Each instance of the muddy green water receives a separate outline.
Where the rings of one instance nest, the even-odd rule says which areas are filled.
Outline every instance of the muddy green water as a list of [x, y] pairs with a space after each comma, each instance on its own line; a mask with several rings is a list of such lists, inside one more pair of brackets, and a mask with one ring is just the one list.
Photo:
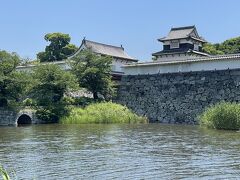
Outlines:
[[240, 178], [240, 133], [227, 131], [213, 131], [205, 130], [192, 126], [163, 125], [159, 124], [148, 124], [144, 125], [39, 125], [24, 127], [0, 127], [0, 163], [10, 171], [15, 170], [15, 178], [20, 179], [108, 179], [232, 179], [236, 179]]

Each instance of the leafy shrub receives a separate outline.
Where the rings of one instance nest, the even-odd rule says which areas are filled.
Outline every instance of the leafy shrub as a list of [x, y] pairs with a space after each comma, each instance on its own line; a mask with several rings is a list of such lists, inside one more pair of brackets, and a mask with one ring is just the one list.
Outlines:
[[108, 102], [106, 103], [98, 103], [92, 104], [84, 108], [80, 108], [74, 107], [69, 114], [69, 115], [64, 117], [59, 120], [63, 124], [77, 124], [98, 123], [146, 123], [148, 122], [147, 118], [139, 116], [135, 114], [126, 107], [119, 104]]
[[220, 102], [222, 103], [219, 103], [206, 109], [200, 116], [200, 125], [205, 127], [215, 129], [234, 130], [238, 130], [240, 127], [240, 104], [234, 103], [224, 102]]
[[78, 97], [74, 99], [74, 104], [72, 105], [82, 106], [80, 107], [85, 107], [93, 103], [97, 102], [101, 102], [102, 100], [101, 99], [95, 100], [93, 98], [85, 97]]
[[26, 106], [34, 106], [35, 105], [35, 101], [34, 103], [33, 99], [29, 98], [25, 98], [27, 99], [23, 100], [23, 105]]
[[42, 107], [38, 107], [36, 113], [37, 118], [42, 120], [46, 122], [47, 123], [57, 123], [61, 117], [66, 116], [69, 114], [69, 108], [65, 106], [60, 104], [56, 104], [55, 106], [48, 106]]
[[41, 108], [37, 110], [36, 113], [37, 118], [49, 123], [52, 122], [56, 122], [58, 120], [58, 116], [50, 110], [48, 109]]
[[69, 96], [64, 96], [62, 100], [62, 102], [66, 105], [74, 105], [75, 103], [75, 99]]

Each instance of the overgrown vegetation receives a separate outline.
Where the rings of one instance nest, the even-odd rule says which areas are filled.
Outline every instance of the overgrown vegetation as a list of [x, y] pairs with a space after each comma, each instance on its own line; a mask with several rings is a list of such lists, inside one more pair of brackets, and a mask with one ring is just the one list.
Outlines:
[[[36, 114], [38, 118], [47, 122], [57, 122], [63, 116], [68, 114], [69, 110], [68, 106], [75, 105], [83, 107], [93, 103], [99, 102], [103, 99], [110, 100], [114, 92], [113, 85], [111, 78], [111, 66], [112, 58], [106, 56], [104, 57], [96, 55], [89, 51], [82, 51], [79, 55], [74, 58], [71, 64], [73, 68], [73, 71], [65, 71], [59, 66], [51, 63], [45, 64], [39, 64], [30, 72], [22, 72], [15, 70], [21, 61], [17, 54], [13, 53], [8, 53], [5, 51], [0, 51], [0, 107], [7, 107], [14, 104], [16, 108], [20, 105], [29, 106], [36, 109]], [[88, 98], [73, 98], [68, 95], [70, 91], [78, 90], [80, 84], [80, 88], [84, 88], [93, 93], [94, 99]]]
[[31, 91], [31, 95], [34, 101], [35, 107], [37, 109], [36, 114], [39, 118], [48, 122], [57, 122], [61, 116], [65, 115], [68, 110], [67, 105], [69, 105], [65, 97], [64, 99], [64, 94], [70, 90], [77, 88], [77, 84], [75, 76], [69, 72], [62, 70], [59, 66], [52, 64], [48, 64], [39, 66], [32, 72], [33, 81]]
[[[51, 43], [45, 49], [45, 51], [37, 54], [38, 59], [34, 63], [36, 66], [29, 72], [17, 71], [17, 66], [22, 65], [26, 65], [30, 63], [29, 59], [21, 59], [17, 54], [4, 51], [0, 51], [0, 107], [6, 107], [14, 104], [16, 108], [20, 105], [35, 108], [37, 117], [46, 122], [58, 122], [60, 118], [66, 122], [73, 122], [73, 118], [79, 123], [123, 123], [146, 122], [146, 118], [137, 116], [125, 107], [112, 103], [100, 103], [102, 100], [107, 101], [111, 100], [115, 92], [114, 85], [111, 74], [112, 68], [112, 57], [106, 56], [98, 55], [88, 50], [83, 50], [79, 53], [71, 58], [68, 65], [71, 65], [71, 71], [65, 71], [59, 66], [52, 63], [45, 63], [41, 64], [41, 62], [51, 62], [65, 59], [77, 50], [75, 46], [70, 44], [70, 38], [68, 34], [56, 33], [50, 33], [45, 35], [45, 40]], [[83, 88], [92, 93], [93, 98], [77, 97], [71, 97], [70, 91], [78, 90], [78, 88]], [[69, 107], [79, 106], [80, 108], [73, 108], [69, 116]], [[75, 117], [81, 117], [80, 119]]]
[[40, 52], [37, 54], [37, 58], [41, 61], [39, 62], [45, 62], [60, 61], [65, 59], [70, 55], [71, 55], [79, 49], [75, 46], [76, 45], [70, 44], [71, 37], [67, 34], [59, 33], [49, 33], [45, 35], [44, 38], [47, 42], [49, 42], [51, 43], [47, 46], [46, 47], [44, 52]]
[[222, 102], [220, 103], [219, 103], [206, 109], [199, 118], [200, 120], [200, 125], [204, 127], [215, 129], [234, 130], [239, 130], [240, 126], [240, 104], [227, 102]]
[[92, 104], [84, 108], [82, 108], [74, 107], [71, 111], [69, 115], [62, 118], [61, 117], [60, 123], [65, 124], [76, 124], [97, 123], [146, 123], [148, 122], [147, 118], [139, 116], [135, 114], [130, 110], [126, 107], [119, 104], [108, 102], [104, 102], [102, 103], [98, 103]]
[[101, 99], [95, 100], [93, 98], [85, 97], [78, 97], [76, 98], [72, 98], [73, 102], [72, 100], [71, 105], [83, 107], [85, 107], [91, 104], [103, 101]]
[[240, 37], [235, 37], [237, 38], [232, 38], [227, 40], [222, 43], [218, 43], [214, 44], [208, 43], [203, 46], [203, 51], [209, 54], [215, 55], [228, 54], [240, 53]]
[[20, 63], [21, 61], [19, 57], [16, 53], [9, 53], [5, 51], [0, 51], [0, 107], [5, 107], [14, 106], [21, 103], [21, 99], [22, 99], [26, 92], [26, 88], [29, 80], [29, 76], [26, 73], [22, 72], [18, 72], [17, 73], [16, 68]]
[[113, 96], [114, 92], [114, 85], [111, 79], [112, 75], [111, 74], [111, 68], [112, 58], [108, 56], [100, 56], [91, 52], [92, 51], [84, 50], [72, 58], [70, 62], [72, 73], [75, 74], [78, 80], [79, 86], [85, 88], [91, 92], [93, 93], [93, 95], [94, 99], [98, 99], [100, 94], [107, 100], [108, 100]]

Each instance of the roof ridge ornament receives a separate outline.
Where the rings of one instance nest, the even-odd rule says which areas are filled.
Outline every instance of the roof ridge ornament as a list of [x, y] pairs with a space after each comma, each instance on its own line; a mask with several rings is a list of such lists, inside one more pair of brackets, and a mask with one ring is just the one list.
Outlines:
[[193, 29], [197, 27], [194, 25], [190, 25], [192, 26], [186, 26], [176, 27], [172, 27], [171, 30], [176, 30], [189, 29]]
[[85, 35], [82, 41], [82, 43], [85, 43], [86, 42], [86, 38]]

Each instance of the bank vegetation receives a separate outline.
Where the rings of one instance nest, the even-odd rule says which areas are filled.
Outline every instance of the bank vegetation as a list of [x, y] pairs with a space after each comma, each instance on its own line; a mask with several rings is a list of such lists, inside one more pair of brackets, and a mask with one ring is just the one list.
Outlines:
[[[88, 50], [83, 50], [69, 60], [68, 64], [71, 68], [71, 71], [66, 71], [59, 66], [53, 63], [36, 64], [36, 66], [30, 71], [18, 71], [17, 66], [21, 65], [22, 59], [15, 53], [9, 53], [5, 51], [0, 51], [0, 108], [14, 108], [27, 106], [29, 108], [35, 109], [37, 118], [42, 120], [47, 123], [56, 123], [60, 121], [65, 124], [74, 123], [132, 123], [147, 122], [146, 118], [138, 116], [125, 107], [111, 102], [111, 101], [115, 94], [115, 85], [112, 79], [111, 71], [112, 57], [106, 56], [100, 56], [95, 54]], [[50, 58], [52, 63], [55, 59], [54, 58], [59, 57], [66, 58], [67, 54], [63, 54], [64, 49], [58, 50], [53, 58], [54, 52], [49, 53], [47, 47], [47, 50], [39, 55], [43, 58], [40, 62], [44, 62]], [[67, 46], [70, 40], [68, 36], [64, 36], [57, 34], [51, 34], [46, 37], [50, 38], [50, 46], [58, 42], [54, 39], [67, 39]], [[84, 89], [92, 95], [91, 99], [90, 97], [73, 96], [74, 92], [78, 92]], [[47, 56], [51, 54], [51, 58]], [[103, 101], [106, 103], [98, 103]]]
[[146, 117], [139, 116], [135, 114], [130, 110], [126, 107], [119, 104], [114, 103], [110, 102], [103, 102], [101, 103], [96, 103], [89, 105], [84, 108], [77, 107], [73, 107], [68, 115], [60, 119], [60, 123], [65, 124], [88, 124], [95, 123], [97, 124], [102, 123], [106, 124], [113, 123], [131, 123], [129, 124], [136, 123], [147, 123], [148, 121]]
[[240, 128], [240, 104], [233, 102], [234, 103], [226, 102], [221, 102], [207, 108], [199, 117], [200, 121], [200, 125], [203, 127], [214, 129], [231, 130], [239, 130]]

